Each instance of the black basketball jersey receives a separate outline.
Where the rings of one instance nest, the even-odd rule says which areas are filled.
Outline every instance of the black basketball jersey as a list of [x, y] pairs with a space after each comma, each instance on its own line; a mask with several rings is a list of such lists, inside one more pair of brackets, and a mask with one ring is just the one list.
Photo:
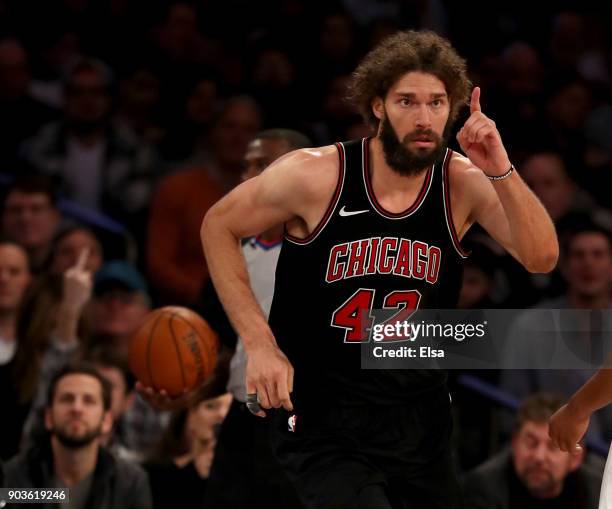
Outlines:
[[455, 308], [462, 280], [462, 261], [466, 254], [461, 248], [451, 217], [448, 169], [452, 153], [450, 149], [428, 170], [417, 198], [408, 209], [400, 213], [389, 213], [378, 203], [373, 191], [369, 167], [369, 138], [336, 144], [340, 168], [336, 190], [323, 219], [307, 238], [302, 239], [286, 234], [277, 265], [275, 291], [270, 316], [270, 325], [281, 350], [287, 355], [295, 369], [293, 400], [296, 410], [318, 404], [401, 404], [411, 397], [440, 385], [446, 381], [446, 373], [439, 370], [364, 370], [360, 368], [360, 345], [369, 339], [369, 331], [364, 329], [363, 313], [370, 309], [387, 308], [401, 310]]

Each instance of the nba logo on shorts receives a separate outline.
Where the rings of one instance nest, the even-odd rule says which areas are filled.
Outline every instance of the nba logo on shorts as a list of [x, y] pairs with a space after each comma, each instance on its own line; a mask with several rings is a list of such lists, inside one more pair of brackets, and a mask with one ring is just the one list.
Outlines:
[[291, 415], [288, 420], [288, 430], [291, 432], [295, 432], [295, 428], [297, 419], [297, 415], [293, 414], [295, 415]]

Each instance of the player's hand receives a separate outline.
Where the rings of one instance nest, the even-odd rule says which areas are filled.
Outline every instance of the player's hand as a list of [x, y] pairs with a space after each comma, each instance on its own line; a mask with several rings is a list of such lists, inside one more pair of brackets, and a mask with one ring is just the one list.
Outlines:
[[575, 453], [581, 453], [582, 447], [579, 443], [586, 433], [590, 421], [589, 417], [581, 417], [569, 409], [568, 405], [564, 405], [550, 418], [549, 425], [549, 435], [555, 446], [566, 452]]
[[89, 248], [85, 247], [81, 251], [75, 265], [66, 270], [63, 276], [63, 292], [62, 305], [64, 309], [78, 315], [90, 298], [92, 293], [92, 273], [86, 269], [89, 253]]
[[141, 382], [136, 382], [136, 389], [143, 399], [149, 403], [150, 405], [158, 410], [165, 411], [174, 411], [189, 407], [191, 405], [193, 398], [193, 391], [189, 392], [186, 390], [179, 396], [172, 397], [164, 390], [158, 391], [151, 387], [144, 386]]
[[457, 135], [457, 139], [463, 151], [473, 164], [491, 176], [498, 176], [504, 174], [511, 166], [508, 155], [496, 126], [495, 122], [482, 113], [480, 103], [480, 87], [475, 87], [472, 93], [470, 105], [470, 116]]
[[[266, 409], [283, 407], [290, 412], [294, 409], [290, 398], [290, 394], [293, 390], [294, 368], [284, 354], [276, 345], [267, 344], [248, 351], [246, 374], [246, 382], [247, 394], [257, 394], [260, 407]], [[254, 415], [265, 417], [266, 413], [262, 409]]]

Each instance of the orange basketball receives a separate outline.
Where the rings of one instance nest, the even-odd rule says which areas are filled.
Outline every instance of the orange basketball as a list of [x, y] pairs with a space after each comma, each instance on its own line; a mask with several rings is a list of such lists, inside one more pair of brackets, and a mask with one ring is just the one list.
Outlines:
[[205, 320], [193, 311], [182, 307], [169, 306], [157, 309], [148, 314], [140, 327], [132, 337], [129, 349], [129, 362], [131, 370], [139, 381], [146, 386], [159, 390], [164, 390], [170, 395], [175, 396], [181, 394], [185, 389], [190, 390], [198, 386], [212, 374], [216, 363], [219, 344], [218, 337]]

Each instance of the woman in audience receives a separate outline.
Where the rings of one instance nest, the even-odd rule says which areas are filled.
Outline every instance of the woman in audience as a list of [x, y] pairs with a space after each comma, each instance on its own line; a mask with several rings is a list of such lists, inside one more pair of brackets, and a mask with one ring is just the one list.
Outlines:
[[176, 411], [172, 416], [168, 427], [156, 451], [151, 459], [145, 466], [149, 476], [153, 494], [154, 508], [159, 509], [171, 507], [202, 507], [208, 477], [213, 458], [217, 429], [227, 414], [231, 401], [231, 395], [227, 393], [214, 398], [201, 401], [188, 408]]

